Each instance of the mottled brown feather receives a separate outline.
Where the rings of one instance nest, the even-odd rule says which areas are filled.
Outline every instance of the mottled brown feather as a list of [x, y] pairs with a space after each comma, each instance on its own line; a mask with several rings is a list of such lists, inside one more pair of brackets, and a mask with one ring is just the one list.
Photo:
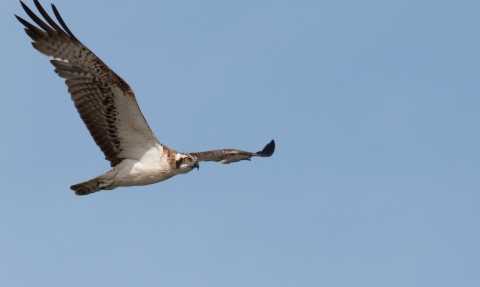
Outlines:
[[251, 157], [256, 156], [263, 157], [267, 157], [271, 156], [274, 152], [275, 148], [275, 143], [273, 139], [272, 141], [265, 146], [263, 150], [255, 153], [249, 152], [233, 149], [224, 149], [200, 152], [189, 153], [196, 157], [198, 161], [210, 161], [221, 162], [225, 164], [236, 162], [243, 160], [250, 160]]
[[173, 170], [177, 169], [177, 164], [175, 159], [177, 152], [165, 146], [163, 146], [163, 153], [164, 155], [167, 159], [167, 161], [171, 169]]
[[[64, 79], [79, 114], [94, 140], [113, 167], [125, 158], [122, 154], [122, 139], [119, 134], [118, 103], [131, 104], [131, 99], [136, 107], [126, 107], [127, 110], [135, 109], [131, 114], [140, 115], [141, 119], [131, 119], [139, 122], [140, 128], [138, 126], [132, 127], [147, 137], [157, 142], [141, 113], [136, 102], [133, 91], [127, 83], [106, 65], [74, 36], [64, 22], [54, 5], [51, 5], [55, 15], [63, 29], [50, 17], [37, 0], [34, 0], [35, 5], [47, 23], [43, 21], [22, 2], [21, 4], [27, 14], [40, 28], [33, 25], [20, 17], [15, 15], [18, 20], [24, 25], [27, 35], [33, 40], [32, 44], [35, 49], [48, 56], [54, 58], [51, 62], [55, 68], [55, 72]], [[130, 142], [141, 141], [134, 137]], [[117, 94], [116, 89], [122, 91], [122, 95]], [[128, 97], [130, 102], [121, 98]], [[139, 136], [132, 133], [132, 137]]]

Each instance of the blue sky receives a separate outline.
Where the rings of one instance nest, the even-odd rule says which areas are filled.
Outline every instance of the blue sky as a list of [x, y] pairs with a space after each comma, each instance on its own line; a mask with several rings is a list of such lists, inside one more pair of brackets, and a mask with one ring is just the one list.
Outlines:
[[[198, 151], [221, 148], [237, 148], [256, 152], [273, 138], [278, 146], [273, 157], [228, 165], [203, 163], [200, 170], [153, 185], [104, 191], [84, 197], [75, 196], [69, 187], [110, 169], [75, 110], [62, 79], [56, 76], [47, 58], [35, 51], [13, 14], [27, 18], [17, 0], [0, 2], [2, 92], [0, 110], [0, 146], [2, 185], [0, 196], [0, 282], [6, 286], [480, 286], [480, 151], [480, 80], [480, 2], [468, 1], [151, 1], [58, 0], [54, 2], [73, 33], [133, 87], [144, 115], [160, 141], [179, 151]], [[49, 1], [40, 2], [50, 11]], [[33, 9], [33, 1], [24, 2]]]

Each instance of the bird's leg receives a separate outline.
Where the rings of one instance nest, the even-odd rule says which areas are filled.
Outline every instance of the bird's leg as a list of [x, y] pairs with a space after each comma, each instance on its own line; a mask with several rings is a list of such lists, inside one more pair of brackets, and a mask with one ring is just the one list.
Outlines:
[[117, 173], [116, 169], [115, 168], [110, 171], [98, 177], [97, 185], [98, 187], [99, 188], [103, 190], [111, 190], [116, 188], [117, 186], [114, 185], [115, 177]]
[[98, 180], [97, 185], [100, 189], [105, 190], [111, 190], [116, 188], [116, 186], [112, 186], [112, 185], [114, 181], [113, 179], [111, 180]]

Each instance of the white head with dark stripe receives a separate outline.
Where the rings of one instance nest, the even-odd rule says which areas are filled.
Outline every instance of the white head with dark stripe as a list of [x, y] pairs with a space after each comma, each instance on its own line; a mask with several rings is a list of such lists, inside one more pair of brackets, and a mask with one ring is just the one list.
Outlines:
[[176, 172], [179, 173], [187, 173], [194, 169], [195, 168], [199, 169], [199, 165], [198, 161], [196, 157], [188, 153], [177, 153], [175, 156]]

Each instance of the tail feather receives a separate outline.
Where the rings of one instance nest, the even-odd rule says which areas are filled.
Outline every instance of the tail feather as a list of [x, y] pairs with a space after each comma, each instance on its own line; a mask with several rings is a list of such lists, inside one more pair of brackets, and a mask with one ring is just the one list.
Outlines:
[[98, 178], [96, 178], [77, 184], [71, 186], [70, 189], [74, 191], [76, 195], [87, 195], [101, 190], [98, 186]]

